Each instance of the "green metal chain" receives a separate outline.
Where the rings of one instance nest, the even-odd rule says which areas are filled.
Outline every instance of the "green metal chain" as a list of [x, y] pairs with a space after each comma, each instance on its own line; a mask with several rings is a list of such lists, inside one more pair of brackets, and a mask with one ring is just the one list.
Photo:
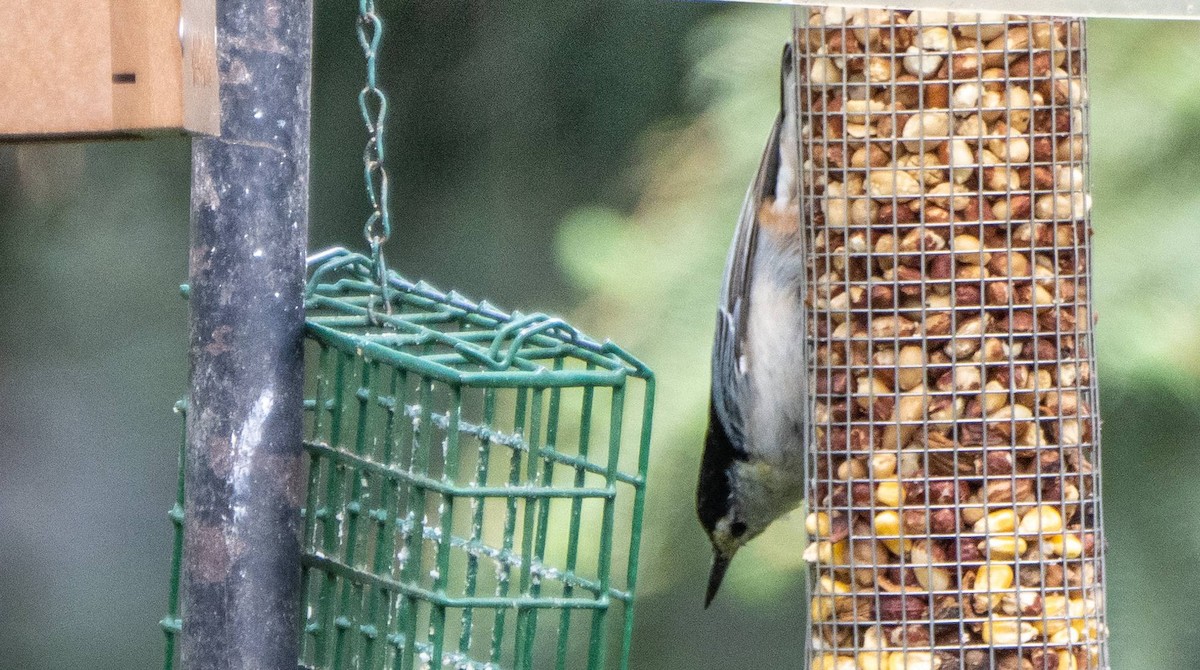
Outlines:
[[366, 82], [359, 94], [360, 111], [369, 136], [363, 152], [365, 185], [372, 210], [364, 226], [364, 236], [370, 248], [382, 291], [385, 308], [390, 312], [387, 273], [382, 247], [391, 234], [388, 194], [388, 177], [385, 165], [385, 123], [387, 111], [387, 98], [377, 83], [377, 58], [383, 33], [383, 21], [377, 13], [374, 0], [360, 0], [360, 9], [357, 25], [357, 34], [366, 59]]

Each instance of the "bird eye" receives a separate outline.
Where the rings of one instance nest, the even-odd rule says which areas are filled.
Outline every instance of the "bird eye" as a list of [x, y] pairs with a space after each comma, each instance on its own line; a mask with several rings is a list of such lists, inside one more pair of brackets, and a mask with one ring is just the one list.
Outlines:
[[730, 530], [731, 534], [735, 537], [739, 537], [745, 534], [748, 530], [747, 526], [744, 522], [738, 521], [730, 524]]

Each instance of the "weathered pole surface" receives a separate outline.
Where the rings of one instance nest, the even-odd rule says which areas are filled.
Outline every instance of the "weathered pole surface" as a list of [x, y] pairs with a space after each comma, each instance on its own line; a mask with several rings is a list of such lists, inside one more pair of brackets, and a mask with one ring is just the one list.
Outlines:
[[194, 140], [191, 202], [190, 283], [190, 391], [187, 429], [182, 659], [185, 670], [295, 670], [299, 647], [300, 524], [303, 402], [302, 332], [308, 209], [312, 0], [217, 0], [217, 15], [222, 137]]

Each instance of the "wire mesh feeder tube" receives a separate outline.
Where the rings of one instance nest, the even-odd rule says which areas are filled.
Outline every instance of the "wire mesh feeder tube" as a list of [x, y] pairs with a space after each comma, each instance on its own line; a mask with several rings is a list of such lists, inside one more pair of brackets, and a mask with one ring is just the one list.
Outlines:
[[807, 241], [807, 290], [813, 443], [807, 489], [811, 601], [808, 667], [817, 670], [1075, 670], [1108, 668], [1104, 606], [1096, 392], [1091, 328], [1084, 21], [1001, 15], [826, 8], [812, 10], [797, 25], [803, 225]]
[[[305, 448], [308, 455], [300, 610], [304, 628], [301, 668], [603, 669], [628, 667], [654, 390], [652, 371], [615, 345], [590, 341], [563, 321], [540, 315], [511, 314], [389, 274], [386, 294], [373, 259], [336, 249], [314, 257], [306, 304], [306, 345], [310, 373]], [[168, 640], [166, 668], [174, 666], [173, 643], [181, 618], [173, 595], [170, 615], [162, 621]]]

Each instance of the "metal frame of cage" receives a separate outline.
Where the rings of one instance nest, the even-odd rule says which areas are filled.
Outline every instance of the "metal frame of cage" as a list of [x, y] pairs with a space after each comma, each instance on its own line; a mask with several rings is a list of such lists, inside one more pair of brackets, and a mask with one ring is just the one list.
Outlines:
[[1081, 670], [1107, 667], [1097, 393], [1092, 335], [1085, 20], [957, 12], [827, 8], [796, 12], [801, 174], [800, 221], [806, 240], [810, 425], [813, 431], [807, 490], [811, 603], [807, 667], [813, 670]]
[[[590, 341], [563, 321], [541, 315], [510, 314], [390, 273], [382, 284], [371, 258], [336, 249], [313, 257], [307, 302], [306, 336], [315, 377], [306, 406], [308, 473], [301, 560], [302, 668], [414, 668], [446, 665], [458, 668], [605, 668], [610, 647], [616, 648], [617, 667], [627, 668], [654, 394], [654, 377], [648, 368], [615, 345]], [[175, 667], [174, 636], [180, 629], [178, 577], [183, 534], [183, 476], [179, 503], [171, 515], [177, 525], [170, 615], [162, 622], [168, 638], [166, 668]], [[589, 633], [571, 635], [582, 624]]]

